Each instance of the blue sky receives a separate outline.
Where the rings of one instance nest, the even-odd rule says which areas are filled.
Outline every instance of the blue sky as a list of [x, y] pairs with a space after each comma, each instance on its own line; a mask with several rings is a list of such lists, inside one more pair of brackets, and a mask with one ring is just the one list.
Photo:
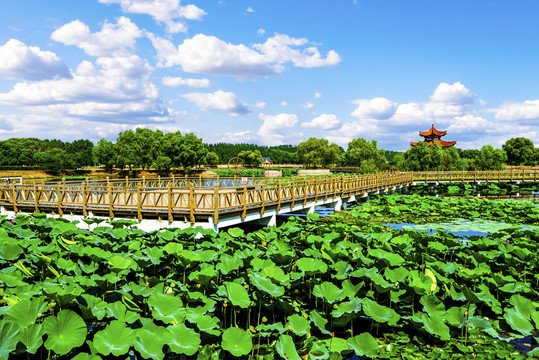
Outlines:
[[142, 0], [23, 0], [5, 2], [0, 13], [0, 140], [15, 137], [55, 138], [70, 141], [82, 138], [96, 141], [102, 138], [114, 140], [119, 132], [138, 127], [194, 133], [206, 142], [246, 142], [267, 145], [296, 144], [311, 137], [324, 137], [346, 148], [349, 141], [357, 137], [378, 141], [380, 149], [407, 150], [410, 141], [419, 140], [418, 132], [434, 127], [448, 131], [447, 140], [457, 140], [457, 148], [478, 148], [488, 143], [500, 148], [507, 139], [521, 135], [539, 143], [539, 23], [535, 20], [539, 10], [538, 1], [339, 0], [335, 1], [228, 0], [216, 1]]

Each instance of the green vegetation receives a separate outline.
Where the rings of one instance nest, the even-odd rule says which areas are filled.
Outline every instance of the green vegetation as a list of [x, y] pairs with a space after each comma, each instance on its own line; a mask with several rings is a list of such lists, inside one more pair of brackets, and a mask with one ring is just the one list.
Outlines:
[[306, 167], [329, 166], [334, 164], [342, 153], [344, 150], [334, 143], [329, 144], [327, 139], [310, 138], [298, 145], [298, 153], [302, 164]]
[[[218, 234], [203, 229], [166, 229], [148, 234], [133, 227], [133, 221], [111, 221], [112, 227], [96, 227], [93, 231], [83, 230], [62, 219], [47, 219], [41, 214], [0, 220], [0, 359], [124, 359], [130, 355], [140, 358], [164, 359], [285, 358], [342, 359], [354, 353], [365, 358], [410, 359], [452, 358], [459, 359], [524, 359], [507, 341], [529, 336], [539, 340], [539, 252], [538, 233], [517, 224], [538, 225], [539, 208], [530, 202], [520, 202], [391, 195], [372, 200], [347, 211], [322, 219], [311, 213], [306, 220], [297, 218], [282, 225], [247, 233], [237, 227]], [[487, 226], [488, 237], [471, 236], [466, 243], [441, 228], [432, 236], [420, 231], [391, 229], [382, 224], [389, 222], [433, 223], [450, 219], [478, 219], [505, 221], [519, 226], [499, 228]]]

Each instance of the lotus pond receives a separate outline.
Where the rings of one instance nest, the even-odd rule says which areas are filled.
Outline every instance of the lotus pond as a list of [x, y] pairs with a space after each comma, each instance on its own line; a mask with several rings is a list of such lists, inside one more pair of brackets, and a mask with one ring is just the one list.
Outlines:
[[[523, 338], [535, 345], [539, 339], [539, 231], [539, 208], [531, 202], [390, 195], [371, 200], [350, 210], [323, 218], [311, 213], [306, 219], [296, 217], [279, 227], [271, 227], [247, 233], [237, 227], [217, 234], [203, 229], [169, 229], [148, 233], [138, 230], [130, 221], [115, 221], [89, 232], [61, 219], [49, 219], [40, 214], [0, 219], [0, 360], [5, 359], [261, 359], [346, 359], [352, 357], [398, 359], [520, 359], [539, 354], [532, 344], [525, 355], [509, 343]], [[461, 225], [479, 218], [489, 236], [469, 236], [467, 244], [438, 224], [454, 220]], [[393, 229], [384, 223], [425, 224], [426, 229], [438, 229], [433, 235], [413, 228]], [[502, 222], [509, 226], [493, 226]]]

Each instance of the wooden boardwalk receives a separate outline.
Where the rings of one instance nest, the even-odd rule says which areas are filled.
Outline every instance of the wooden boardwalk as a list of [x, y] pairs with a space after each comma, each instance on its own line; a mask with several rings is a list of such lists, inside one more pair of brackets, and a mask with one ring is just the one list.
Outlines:
[[263, 217], [266, 212], [280, 213], [310, 208], [316, 205], [350, 201], [373, 193], [382, 192], [419, 183], [505, 181], [514, 182], [539, 180], [539, 173], [535, 170], [507, 171], [469, 172], [388, 172], [373, 174], [346, 174], [316, 177], [272, 178], [193, 178], [183, 177], [144, 179], [120, 179], [101, 181], [65, 182], [49, 182], [0, 185], [0, 207], [19, 213], [45, 212], [59, 215], [74, 214], [85, 216], [104, 216], [110, 218], [159, 219], [171, 222], [181, 221], [193, 224], [209, 221], [216, 226], [223, 219], [234, 217], [243, 221], [250, 213]]

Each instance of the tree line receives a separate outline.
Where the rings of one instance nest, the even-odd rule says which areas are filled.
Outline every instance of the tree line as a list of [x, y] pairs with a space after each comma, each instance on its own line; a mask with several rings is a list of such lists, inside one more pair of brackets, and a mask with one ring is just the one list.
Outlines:
[[178, 132], [165, 133], [159, 130], [138, 128], [118, 133], [115, 143], [102, 138], [95, 146], [90, 140], [81, 139], [71, 142], [64, 142], [60, 140], [42, 140], [34, 138], [13, 138], [0, 142], [0, 167], [37, 167], [57, 171], [97, 165], [103, 166], [106, 170], [132, 168], [153, 169], [164, 171], [180, 167], [188, 170], [201, 165], [214, 166], [220, 164], [227, 164], [231, 158], [240, 157], [246, 165], [255, 167], [260, 166], [264, 157], [271, 158], [274, 164], [301, 164], [305, 167], [325, 167], [334, 165], [356, 167], [361, 172], [367, 173], [392, 169], [397, 170], [423, 171], [428, 170], [501, 170], [506, 165], [535, 165], [539, 159], [539, 151], [530, 139], [521, 137], [509, 139], [499, 150], [488, 144], [479, 149], [464, 150], [454, 147], [442, 148], [437, 142], [431, 145], [421, 142], [404, 152], [388, 151], [379, 148], [376, 140], [368, 141], [362, 138], [356, 138], [349, 142], [346, 150], [324, 138], [311, 138], [296, 145], [263, 146], [254, 144], [232, 144], [228, 143], [204, 144], [201, 139], [191, 133], [182, 134]]

